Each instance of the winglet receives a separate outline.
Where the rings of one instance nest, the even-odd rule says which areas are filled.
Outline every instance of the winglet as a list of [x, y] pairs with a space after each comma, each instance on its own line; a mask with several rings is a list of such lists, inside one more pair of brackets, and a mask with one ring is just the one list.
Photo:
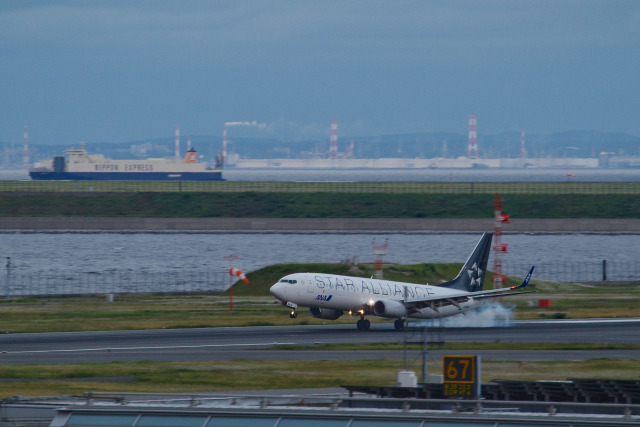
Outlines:
[[518, 286], [512, 286], [511, 289], [516, 289], [523, 288], [527, 286], [532, 276], [535, 266], [532, 266], [532, 267], [528, 274], [522, 283]]

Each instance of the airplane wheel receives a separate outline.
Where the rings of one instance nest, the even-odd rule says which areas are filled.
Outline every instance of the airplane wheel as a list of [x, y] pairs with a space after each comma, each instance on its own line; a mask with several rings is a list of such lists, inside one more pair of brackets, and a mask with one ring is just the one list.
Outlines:
[[297, 318], [297, 312], [294, 311], [290, 313], [290, 318], [294, 319]]
[[369, 330], [370, 328], [370, 321], [366, 319], [362, 319], [358, 320], [356, 325], [359, 330]]
[[397, 319], [394, 323], [394, 325], [395, 329], [400, 331], [405, 329], [406, 324], [406, 320], [402, 319]]
[[370, 321], [365, 319], [359, 319], [356, 324], [359, 331], [360, 330], [369, 330], [370, 326]]

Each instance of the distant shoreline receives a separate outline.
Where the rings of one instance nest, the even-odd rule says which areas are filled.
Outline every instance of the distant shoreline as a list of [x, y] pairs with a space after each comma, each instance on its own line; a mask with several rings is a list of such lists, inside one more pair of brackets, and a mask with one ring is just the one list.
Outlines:
[[[332, 232], [349, 233], [436, 233], [449, 232], [456, 233], [493, 231], [494, 227], [494, 219], [383, 218], [179, 218], [129, 218], [63, 217], [1, 217], [0, 222], [0, 232], [187, 232], [256, 233], [260, 232], [287, 233], [328, 233]], [[554, 219], [525, 218], [513, 219], [502, 227], [503, 233], [594, 233], [617, 234], [640, 234], [640, 219], [580, 219], [576, 218]]]

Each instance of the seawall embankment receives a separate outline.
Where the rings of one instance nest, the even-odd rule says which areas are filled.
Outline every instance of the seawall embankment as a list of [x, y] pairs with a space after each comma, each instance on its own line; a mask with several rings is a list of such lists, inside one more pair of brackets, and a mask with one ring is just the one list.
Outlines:
[[[352, 233], [375, 232], [401, 233], [438, 232], [481, 232], [494, 230], [494, 220], [485, 218], [471, 219], [401, 218], [367, 218], [363, 219], [351, 218], [135, 218], [57, 217], [2, 217], [0, 221], [0, 232], [206, 232], [348, 232]], [[509, 224], [503, 224], [503, 233], [612, 233], [631, 234], [640, 233], [640, 219], [548, 219], [528, 218], [512, 219]]]

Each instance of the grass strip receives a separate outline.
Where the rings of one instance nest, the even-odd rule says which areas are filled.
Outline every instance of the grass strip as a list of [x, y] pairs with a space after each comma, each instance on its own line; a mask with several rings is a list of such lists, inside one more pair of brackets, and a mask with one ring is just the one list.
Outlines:
[[[252, 218], [493, 218], [493, 194], [435, 194], [425, 195], [415, 194], [302, 192], [298, 193], [256, 192], [252, 191], [229, 193], [222, 192], [204, 193], [137, 192], [123, 193], [93, 192], [69, 193], [47, 192], [37, 193], [3, 192], [0, 201], [0, 217], [101, 217], [212, 218], [229, 217]], [[640, 198], [635, 194], [602, 194], [595, 198], [592, 194], [512, 194], [504, 197], [508, 212], [515, 218], [640, 218]]]
[[[345, 324], [355, 324], [356, 316], [345, 315], [335, 321], [312, 318], [307, 309], [300, 309], [298, 319], [289, 319], [289, 310], [269, 295], [268, 288], [281, 277], [296, 271], [331, 272], [335, 274], [349, 274], [350, 265], [272, 265], [249, 274], [250, 285], [239, 284], [234, 287], [234, 309], [230, 311], [228, 295], [117, 295], [112, 303], [103, 295], [62, 298], [32, 298], [0, 300], [0, 333], [89, 331], [104, 330], [197, 328], [201, 327]], [[634, 283], [614, 285], [584, 285], [535, 282], [536, 293], [505, 299], [503, 304], [513, 319], [612, 318], [637, 317], [637, 308], [640, 304], [640, 286]], [[422, 264], [413, 266], [390, 266], [385, 271], [385, 278], [416, 283], [438, 283], [440, 277], [452, 277], [460, 268], [459, 264]], [[359, 265], [362, 275], [369, 278], [373, 273], [373, 266]], [[552, 307], [540, 307], [537, 303], [539, 299], [552, 300]], [[388, 323], [392, 320], [369, 316], [372, 323]], [[519, 283], [521, 279], [513, 277], [507, 285]]]
[[[249, 390], [338, 387], [344, 385], [391, 385], [395, 383], [397, 371], [405, 368], [402, 359], [382, 359], [378, 360], [335, 361], [260, 361], [238, 360], [230, 362], [161, 362], [60, 364], [40, 365], [0, 365], [0, 398], [15, 396], [78, 395], [88, 391], [103, 392], [149, 392], [184, 393]], [[600, 378], [621, 379], [636, 378], [640, 365], [640, 360], [595, 359], [545, 362], [483, 361], [482, 380], [486, 382], [496, 378], [526, 380], [564, 380], [568, 378]], [[441, 360], [429, 360], [430, 373], [438, 374], [442, 372]], [[419, 374], [421, 361], [413, 359], [408, 366]]]

